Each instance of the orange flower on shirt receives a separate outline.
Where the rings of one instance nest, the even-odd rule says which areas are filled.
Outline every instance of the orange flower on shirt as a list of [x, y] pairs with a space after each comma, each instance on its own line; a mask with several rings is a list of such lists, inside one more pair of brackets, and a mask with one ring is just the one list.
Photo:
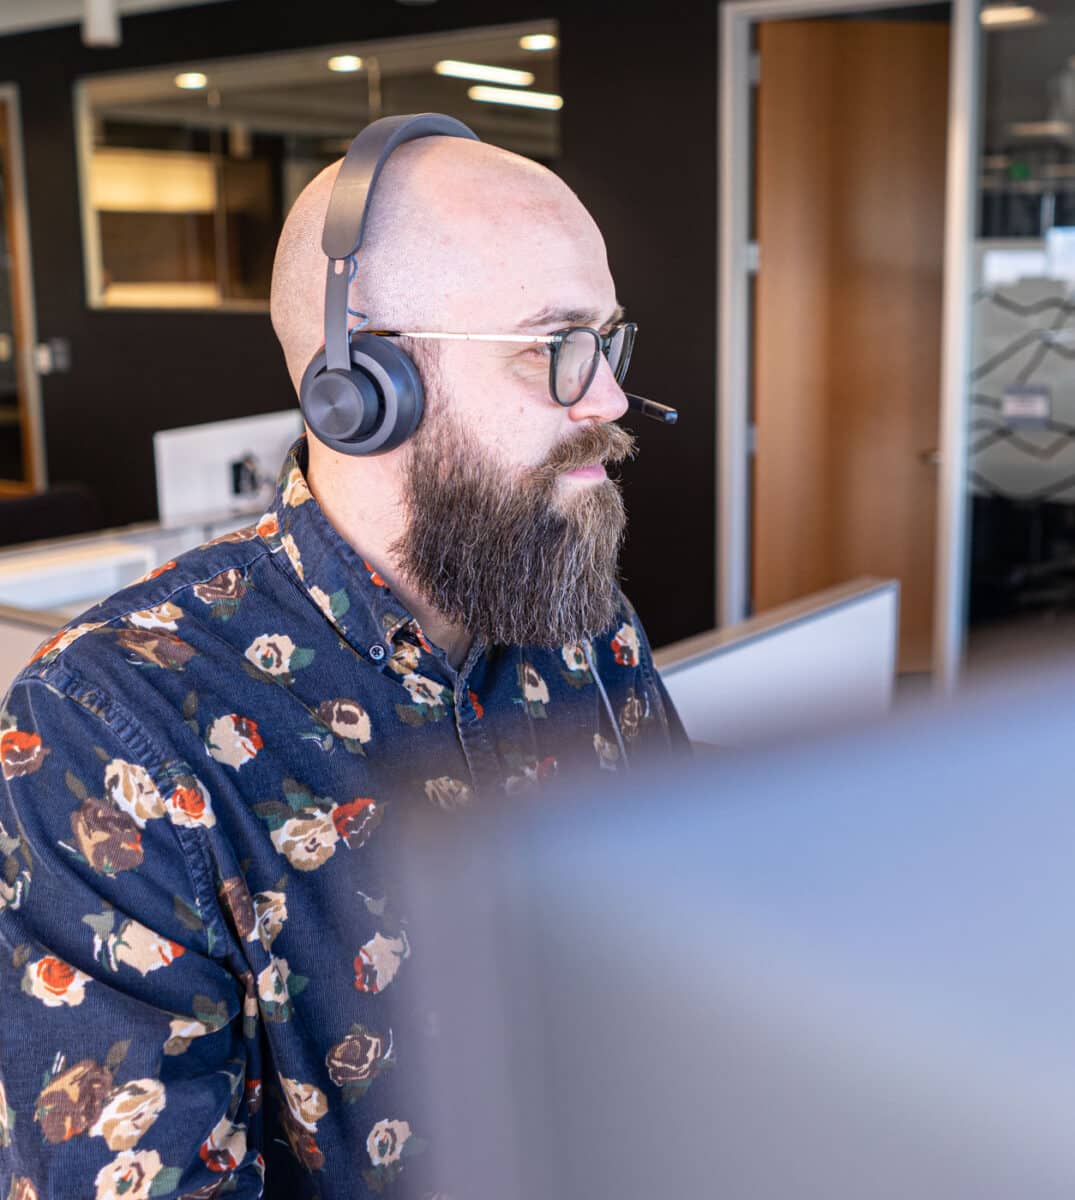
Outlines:
[[5, 779], [10, 779], [35, 772], [40, 768], [48, 751], [42, 744], [40, 735], [8, 728], [0, 737], [0, 768]]
[[276, 536], [279, 531], [279, 524], [275, 512], [269, 511], [262, 516], [256, 526], [257, 532], [262, 538], [268, 538]]

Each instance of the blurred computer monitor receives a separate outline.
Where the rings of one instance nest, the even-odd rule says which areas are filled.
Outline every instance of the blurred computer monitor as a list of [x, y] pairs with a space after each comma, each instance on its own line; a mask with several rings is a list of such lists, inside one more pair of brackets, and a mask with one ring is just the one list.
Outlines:
[[606, 794], [511, 800], [515, 811], [474, 813], [455, 842], [436, 836], [408, 855], [415, 985], [430, 1020], [422, 1074], [435, 1189], [476, 1200], [718, 1197], [722, 1200], [1005, 1200], [1075, 1196], [1075, 786], [1067, 759], [1075, 718], [1070, 664], [1047, 680], [1013, 683], [957, 709], [913, 714], [862, 734], [757, 755], [710, 759], [694, 769], [617, 777]]

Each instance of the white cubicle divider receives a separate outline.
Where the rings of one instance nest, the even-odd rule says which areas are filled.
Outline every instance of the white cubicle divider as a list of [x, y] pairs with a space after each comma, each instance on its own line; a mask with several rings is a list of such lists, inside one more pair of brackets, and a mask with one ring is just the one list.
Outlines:
[[0, 552], [0, 696], [39, 643], [87, 609], [157, 567], [204, 542], [231, 531], [255, 518], [248, 511], [190, 525], [167, 528], [155, 523], [133, 525], [72, 538], [56, 539], [16, 546]]
[[655, 654], [656, 663], [692, 740], [729, 749], [819, 731], [883, 716], [891, 706], [897, 662], [899, 582], [861, 579], [816, 594], [724, 630], [712, 631], [663, 648]]
[[[163, 527], [222, 519], [254, 509], [263, 510], [272, 499], [278, 471], [291, 444], [304, 429], [298, 406], [283, 411], [155, 432], [154, 451], [159, 519]], [[246, 460], [254, 468], [253, 491], [238, 494], [234, 491], [233, 464]]]
[[18, 548], [0, 556], [0, 605], [36, 610], [46, 609], [70, 611], [71, 615], [125, 586], [154, 567], [156, 563], [153, 544], [105, 538], [79, 541], [34, 544], [28, 549]]

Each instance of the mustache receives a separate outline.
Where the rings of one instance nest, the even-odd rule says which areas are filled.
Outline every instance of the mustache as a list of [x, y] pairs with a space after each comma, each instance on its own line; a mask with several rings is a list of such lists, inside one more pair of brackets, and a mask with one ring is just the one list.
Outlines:
[[637, 439], [624, 428], [614, 423], [588, 425], [576, 435], [558, 444], [535, 472], [540, 477], [551, 479], [564, 472], [596, 464], [616, 464], [636, 456]]

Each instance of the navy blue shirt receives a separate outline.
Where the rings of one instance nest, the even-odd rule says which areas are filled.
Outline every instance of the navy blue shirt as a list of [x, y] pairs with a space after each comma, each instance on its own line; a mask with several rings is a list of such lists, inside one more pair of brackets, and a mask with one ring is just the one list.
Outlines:
[[424, 1137], [421, 1100], [403, 1085], [408, 1054], [425, 1033], [406, 1001], [407, 960], [414, 952], [394, 887], [389, 852], [408, 808], [455, 810], [506, 803], [565, 773], [620, 771], [635, 758], [684, 748], [687, 740], [654, 668], [643, 629], [625, 599], [612, 628], [590, 642], [554, 649], [476, 645], [456, 671], [376, 573], [331, 527], [305, 484], [306, 440], [299, 438], [283, 465], [273, 506], [257, 523], [190, 551], [90, 609], [42, 646], [13, 683], [0, 714], [0, 1196], [141, 1200], [145, 1197], [354, 1197], [419, 1188]]

